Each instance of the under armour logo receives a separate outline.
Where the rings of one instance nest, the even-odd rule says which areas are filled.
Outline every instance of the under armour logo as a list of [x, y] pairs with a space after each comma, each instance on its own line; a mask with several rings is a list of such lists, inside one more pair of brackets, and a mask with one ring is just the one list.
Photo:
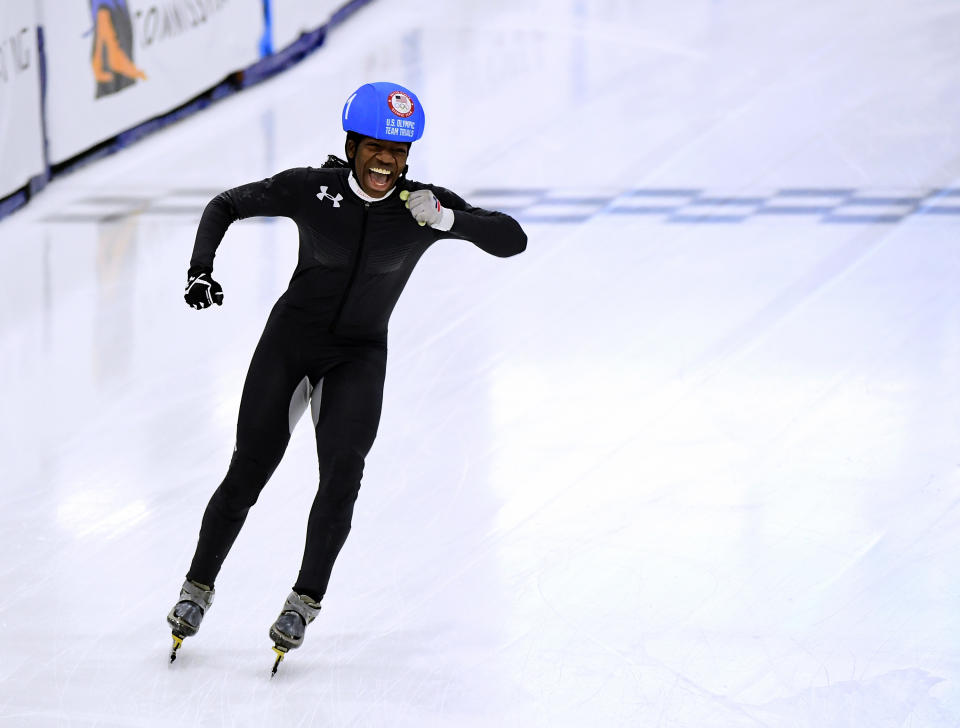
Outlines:
[[323, 199], [325, 198], [331, 200], [333, 204], [333, 207], [338, 208], [340, 207], [340, 202], [342, 199], [342, 195], [338, 193], [335, 197], [327, 193], [328, 186], [321, 186], [320, 191], [317, 195], [318, 199]]

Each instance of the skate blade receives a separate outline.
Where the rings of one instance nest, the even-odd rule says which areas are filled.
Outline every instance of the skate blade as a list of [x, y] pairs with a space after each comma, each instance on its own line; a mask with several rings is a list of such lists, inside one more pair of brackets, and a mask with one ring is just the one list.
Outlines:
[[175, 634], [172, 635], [173, 642], [173, 646], [171, 650], [170, 657], [170, 663], [172, 664], [175, 660], [177, 655], [177, 651], [182, 645], [183, 639]]
[[280, 662], [282, 661], [288, 650], [279, 646], [275, 645], [272, 649], [276, 654], [277, 656], [272, 669], [271, 674], [271, 679], [276, 675]]

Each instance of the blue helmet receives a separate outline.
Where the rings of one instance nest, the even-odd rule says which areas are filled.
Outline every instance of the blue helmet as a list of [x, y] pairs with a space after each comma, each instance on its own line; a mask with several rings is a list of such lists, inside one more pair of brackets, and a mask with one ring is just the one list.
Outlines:
[[378, 82], [363, 85], [347, 99], [342, 112], [342, 124], [344, 131], [352, 131], [374, 139], [404, 142], [412, 142], [421, 138], [425, 124], [425, 117], [419, 100], [413, 92], [398, 84], [387, 82]]

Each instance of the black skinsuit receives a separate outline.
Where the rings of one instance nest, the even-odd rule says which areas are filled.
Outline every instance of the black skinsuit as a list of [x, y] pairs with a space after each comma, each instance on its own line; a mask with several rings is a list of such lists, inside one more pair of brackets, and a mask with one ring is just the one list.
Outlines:
[[207, 205], [199, 225], [191, 263], [191, 274], [212, 270], [214, 254], [229, 225], [235, 220], [256, 216], [286, 216], [295, 221], [299, 229], [299, 261], [288, 288], [275, 304], [254, 354], [243, 389], [238, 420], [236, 446], [226, 477], [211, 498], [203, 517], [198, 545], [187, 578], [212, 586], [224, 560], [259, 493], [279, 463], [290, 437], [298, 398], [304, 404], [311, 388], [319, 467], [319, 489], [310, 512], [304, 556], [295, 591], [319, 601], [325, 593], [334, 562], [348, 534], [366, 456], [376, 436], [382, 403], [388, 319], [417, 261], [430, 245], [442, 238], [465, 238], [492, 255], [507, 257], [524, 251], [527, 237], [511, 216], [471, 207], [449, 190], [400, 179], [399, 189], [431, 189], [443, 206], [455, 211], [455, 221], [449, 233], [418, 225], [394, 190], [387, 198], [367, 203], [350, 188], [347, 169], [299, 168], [221, 193]]

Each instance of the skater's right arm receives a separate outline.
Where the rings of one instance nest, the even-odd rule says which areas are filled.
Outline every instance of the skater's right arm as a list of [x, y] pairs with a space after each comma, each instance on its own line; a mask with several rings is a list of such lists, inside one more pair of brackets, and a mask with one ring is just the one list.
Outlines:
[[222, 192], [208, 203], [202, 215], [197, 231], [187, 278], [212, 273], [216, 251], [228, 228], [234, 221], [256, 216], [280, 216], [293, 217], [296, 213], [298, 196], [297, 190], [302, 187], [302, 181], [308, 170], [303, 167], [282, 172], [268, 179], [244, 185]]

